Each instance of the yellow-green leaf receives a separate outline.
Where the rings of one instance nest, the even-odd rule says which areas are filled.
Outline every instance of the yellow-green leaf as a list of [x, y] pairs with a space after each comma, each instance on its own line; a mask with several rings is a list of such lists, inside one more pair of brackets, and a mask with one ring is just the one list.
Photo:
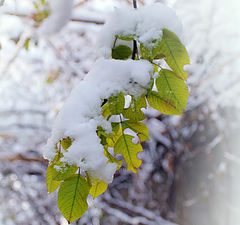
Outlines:
[[66, 220], [70, 223], [80, 218], [86, 211], [88, 209], [87, 198], [89, 191], [90, 188], [85, 178], [78, 174], [65, 180], [61, 185], [59, 189], [58, 196], [58, 205], [59, 209]]
[[127, 170], [131, 170], [135, 173], [137, 173], [137, 169], [141, 164], [142, 162], [137, 156], [138, 153], [143, 151], [140, 143], [135, 144], [132, 142], [133, 136], [128, 135], [123, 133], [121, 137], [119, 138], [114, 147], [114, 154], [122, 154], [123, 157], [127, 165]]
[[60, 185], [61, 183], [61, 181], [57, 181], [53, 179], [54, 170], [51, 164], [50, 163], [47, 169], [46, 178], [46, 184], [48, 192], [51, 193], [55, 191]]
[[[187, 102], [189, 94], [187, 86], [184, 81], [180, 78], [172, 71], [166, 69], [162, 69], [159, 73], [159, 77], [156, 80], [156, 86], [159, 94], [165, 101], [165, 105], [169, 103], [169, 102], [172, 103], [177, 110], [179, 112], [175, 113], [180, 116], [185, 109]], [[171, 114], [172, 110], [169, 112], [165, 110], [158, 110], [166, 114]], [[163, 108], [166, 109], [166, 108], [167, 107]]]
[[123, 121], [122, 124], [123, 131], [124, 130], [128, 128], [137, 133], [138, 136], [141, 142], [143, 142], [149, 140], [149, 133], [148, 129], [145, 124], [141, 123], [142, 122], [127, 121]]
[[187, 80], [188, 73], [183, 70], [183, 66], [187, 64], [190, 64], [189, 56], [184, 46], [179, 39], [176, 34], [164, 28], [163, 33], [162, 39], [160, 42], [157, 47], [157, 51], [160, 53], [165, 55], [165, 60], [172, 70], [185, 81]]
[[163, 114], [174, 115], [182, 115], [182, 111], [178, 109], [178, 108], [175, 104], [175, 102], [166, 98], [162, 96], [157, 92], [155, 91], [150, 91], [147, 96], [147, 100], [150, 106], [155, 109], [163, 113]]
[[91, 186], [90, 190], [89, 194], [90, 192], [90, 194], [93, 198], [94, 199], [105, 192], [107, 190], [108, 184], [102, 180], [98, 181], [97, 181]]

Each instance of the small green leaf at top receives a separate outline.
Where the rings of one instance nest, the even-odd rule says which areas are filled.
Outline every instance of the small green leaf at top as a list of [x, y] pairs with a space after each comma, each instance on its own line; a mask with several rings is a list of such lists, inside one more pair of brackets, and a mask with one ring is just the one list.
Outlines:
[[132, 54], [132, 49], [129, 47], [125, 45], [120, 45], [112, 49], [112, 58], [114, 59], [125, 60], [129, 58]]
[[58, 207], [62, 214], [68, 222], [69, 224], [74, 221], [80, 218], [86, 211], [88, 209], [87, 198], [90, 188], [86, 179], [79, 174], [77, 174], [65, 180], [61, 185], [59, 189], [58, 196]]

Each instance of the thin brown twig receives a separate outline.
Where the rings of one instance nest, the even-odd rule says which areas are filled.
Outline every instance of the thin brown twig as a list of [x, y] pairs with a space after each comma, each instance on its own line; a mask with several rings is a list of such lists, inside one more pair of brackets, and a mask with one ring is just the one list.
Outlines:
[[88, 2], [90, 0], [83, 0], [81, 1], [74, 6], [74, 8], [76, 8]]
[[[92, 23], [98, 25], [102, 25], [106, 22], [102, 20], [87, 19], [77, 18], [71, 18], [70, 21], [75, 22], [90, 23]], [[30, 15], [19, 13], [6, 12], [3, 14], [7, 15], [20, 17], [25, 18], [32, 18], [32, 16]]]
[[17, 155], [12, 157], [0, 158], [0, 161], [8, 161], [10, 162], [19, 161], [34, 162], [45, 163], [43, 164], [48, 163], [48, 161], [41, 157], [39, 158], [28, 158], [22, 155], [23, 154], [19, 154]]

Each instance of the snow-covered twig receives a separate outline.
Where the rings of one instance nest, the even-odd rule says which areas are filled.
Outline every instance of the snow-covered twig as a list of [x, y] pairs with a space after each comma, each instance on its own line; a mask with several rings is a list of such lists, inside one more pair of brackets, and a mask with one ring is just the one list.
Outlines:
[[140, 222], [147, 221], [149, 222], [145, 224], [148, 224], [171, 225], [175, 225], [177, 224], [168, 221], [150, 211], [145, 208], [140, 208], [142, 207], [135, 206], [127, 202], [123, 202], [117, 199], [114, 199], [109, 196], [110, 195], [105, 194], [103, 198], [102, 198], [104, 202], [105, 202], [112, 206], [111, 209], [112, 211], [112, 207], [121, 210], [121, 214], [123, 211], [126, 216], [127, 214], [129, 218], [133, 218], [130, 220], [133, 222], [127, 221], [131, 223], [131, 224], [139, 224], [139, 219], [141, 218]]

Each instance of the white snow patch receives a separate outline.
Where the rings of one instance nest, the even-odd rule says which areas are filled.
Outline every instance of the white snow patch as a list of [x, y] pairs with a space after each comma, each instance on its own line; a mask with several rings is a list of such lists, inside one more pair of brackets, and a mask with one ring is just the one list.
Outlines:
[[113, 46], [116, 35], [121, 36], [134, 36], [134, 38], [145, 45], [151, 45], [153, 40], [161, 39], [162, 35], [162, 30], [165, 28], [173, 32], [180, 37], [182, 28], [182, 26], [177, 16], [173, 10], [165, 5], [160, 3], [155, 3], [157, 4], [148, 5], [138, 9], [116, 9], [110, 16], [107, 22], [102, 31], [99, 41], [99, 46], [104, 56], [109, 56], [109, 55]]

